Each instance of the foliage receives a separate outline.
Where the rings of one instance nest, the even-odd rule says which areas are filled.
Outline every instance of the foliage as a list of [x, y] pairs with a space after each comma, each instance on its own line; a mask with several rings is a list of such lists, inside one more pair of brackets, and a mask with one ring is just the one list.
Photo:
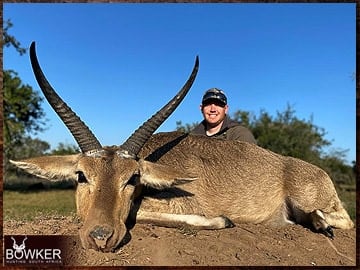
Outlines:
[[54, 149], [49, 153], [52, 155], [65, 155], [76, 154], [80, 152], [80, 150], [76, 145], [61, 143], [59, 143], [56, 149]]
[[[31, 86], [27, 85], [24, 85], [16, 72], [12, 70], [4, 70], [3, 75], [3, 95], [4, 99], [3, 103], [4, 119], [4, 131], [5, 145], [9, 146], [23, 137], [25, 133], [42, 131], [43, 122], [39, 122], [39, 119], [44, 118], [44, 113], [41, 107], [40, 107], [42, 100], [38, 93], [33, 90]], [[13, 36], [8, 33], [9, 29], [13, 26], [10, 19], [4, 22], [3, 41], [3, 46], [7, 47], [12, 46], [18, 51], [20, 55], [26, 53], [26, 49], [22, 48], [19, 41]]]
[[320, 128], [313, 124], [312, 119], [308, 120], [300, 120], [295, 115], [295, 111], [289, 104], [284, 112], [277, 112], [276, 117], [272, 117], [265, 111], [261, 109], [259, 117], [257, 117], [246, 112], [239, 111], [234, 114], [234, 119], [242, 123], [252, 131], [259, 145], [270, 150], [283, 155], [295, 157], [314, 163], [317, 163], [323, 152], [323, 148], [330, 145], [331, 143], [323, 138], [326, 133], [324, 129]]
[[18, 140], [20, 141], [17, 141], [15, 146], [12, 150], [12, 158], [16, 160], [38, 156], [40, 156], [50, 149], [50, 145], [46, 142], [36, 138], [34, 139], [28, 136], [27, 137], [23, 137]]
[[349, 185], [355, 185], [355, 174], [354, 167], [350, 166], [345, 163], [344, 156], [346, 151], [341, 150], [334, 151], [326, 155], [322, 158], [318, 164], [321, 167], [331, 176], [331, 178], [335, 180], [339, 187], [347, 189]]
[[3, 32], [3, 46], [9, 47], [12, 46], [16, 49], [19, 54], [22, 55], [26, 53], [26, 49], [22, 47], [21, 46], [20, 42], [16, 40], [16, 38], [8, 33], [10, 28], [13, 26], [13, 25], [10, 19], [7, 19], [9, 20], [2, 22], [4, 23]]
[[4, 99], [3, 103], [4, 125], [3, 129], [5, 161], [5, 168], [9, 169], [8, 159], [24, 158], [40, 154], [49, 148], [48, 144], [37, 139], [33, 139], [28, 135], [32, 133], [34, 134], [44, 130], [44, 122], [40, 121], [45, 115], [41, 106], [42, 99], [30, 86], [22, 84], [21, 79], [18, 77], [16, 72], [9, 70], [4, 70], [4, 87], [3, 92]]
[[[38, 133], [44, 131], [45, 122], [44, 118], [45, 114], [41, 106], [43, 100], [39, 95], [39, 93], [33, 90], [31, 86], [23, 84], [16, 71], [10, 70], [4, 70], [3, 75], [3, 95], [4, 99], [3, 104], [4, 124], [3, 128], [4, 142], [4, 159], [5, 177], [4, 184], [5, 188], [26, 188], [29, 186], [44, 186], [42, 182], [38, 179], [29, 180], [27, 173], [10, 164], [9, 159], [18, 160], [46, 154], [54, 154], [58, 155], [79, 153], [79, 149], [75, 146], [67, 144], [60, 143], [57, 148], [49, 152], [50, 147], [49, 143], [30, 136]], [[13, 36], [8, 33], [9, 30], [13, 25], [10, 20], [4, 21], [3, 42], [3, 47], [14, 47], [20, 55], [26, 54], [26, 49], [21, 47], [20, 42]], [[60, 185], [66, 187], [70, 184], [65, 182], [65, 185]]]
[[39, 96], [38, 92], [35, 92], [30, 85], [24, 85], [16, 72], [9, 70], [4, 70], [4, 110], [5, 126], [4, 135], [6, 142], [9, 142], [18, 140], [23, 136], [25, 132], [34, 132], [43, 131], [42, 125], [45, 123], [38, 120], [44, 117], [43, 109], [41, 107], [41, 103], [43, 99]]
[[192, 129], [193, 130], [198, 124], [199, 123], [185, 124], [185, 127], [182, 123], [182, 121], [176, 121], [176, 129], [177, 131], [189, 133]]
[[[3, 70], [3, 87], [2, 91], [3, 101], [3, 115], [4, 119], [3, 126], [4, 150], [4, 167], [7, 174], [14, 172], [14, 168], [8, 163], [9, 159], [16, 159], [25, 158], [42, 154], [49, 149], [49, 143], [36, 139], [32, 139], [29, 134], [35, 134], [44, 130], [45, 121], [43, 119], [45, 114], [41, 106], [43, 100], [39, 95], [39, 93], [33, 90], [31, 86], [23, 84], [17, 73], [12, 70]], [[3, 46], [13, 46], [20, 55], [26, 54], [26, 49], [22, 48], [20, 42], [13, 36], [8, 33], [9, 29], [13, 26], [10, 20], [4, 21], [3, 42]]]
[[36, 156], [40, 156], [50, 149], [49, 143], [43, 141], [36, 138], [34, 139], [28, 136], [23, 136], [18, 139], [7, 143], [5, 146], [6, 151], [4, 156], [5, 158], [4, 166], [5, 168], [5, 182], [12, 175], [26, 175], [26, 173], [13, 165], [9, 161], [10, 159], [15, 160], [25, 159]]

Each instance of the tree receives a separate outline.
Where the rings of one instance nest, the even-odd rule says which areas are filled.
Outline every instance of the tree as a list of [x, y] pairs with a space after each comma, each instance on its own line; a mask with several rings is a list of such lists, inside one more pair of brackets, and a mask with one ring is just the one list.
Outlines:
[[20, 55], [22, 55], [26, 53], [26, 48], [21, 47], [21, 46], [20, 42], [16, 40], [16, 38], [8, 33], [9, 30], [13, 25], [10, 19], [6, 20], [8, 21], [4, 21], [3, 36], [3, 46], [9, 47], [12, 46], [17, 50]]
[[59, 143], [56, 149], [52, 150], [50, 153], [52, 155], [64, 155], [75, 154], [80, 153], [80, 149], [76, 146], [71, 144]]
[[347, 165], [344, 159], [346, 151], [344, 150], [332, 150], [329, 154], [325, 154], [320, 163], [320, 167], [324, 168], [331, 177], [332, 179], [336, 180], [337, 184], [348, 187], [355, 184], [355, 173], [353, 165], [351, 166]]
[[196, 121], [196, 123], [188, 124], [188, 123], [184, 125], [183, 126], [182, 121], [176, 121], [176, 129], [177, 131], [186, 132], [188, 133], [195, 128], [198, 124]]
[[14, 150], [12, 153], [12, 158], [16, 160], [43, 155], [46, 152], [50, 149], [50, 144], [46, 142], [36, 138], [35, 139], [28, 136], [26, 137], [24, 136], [18, 141], [16, 147], [15, 145]]
[[329, 146], [331, 143], [324, 138], [326, 133], [324, 129], [314, 125], [312, 117], [308, 120], [300, 120], [295, 115], [295, 110], [289, 104], [284, 112], [277, 112], [276, 117], [272, 117], [262, 109], [260, 112], [259, 118], [246, 112], [239, 111], [234, 114], [234, 119], [241, 122], [252, 131], [259, 145], [282, 155], [291, 156], [298, 158], [317, 164], [324, 153], [324, 147]]
[[35, 132], [43, 131], [44, 122], [39, 121], [45, 115], [41, 106], [42, 99], [37, 92], [34, 91], [31, 86], [23, 84], [17, 73], [11, 70], [4, 70], [4, 102], [3, 106], [5, 122], [4, 125], [4, 136], [6, 141], [10, 142], [13, 140], [17, 140], [21, 138], [25, 132]]
[[[39, 95], [39, 93], [33, 90], [31, 86], [23, 84], [17, 73], [12, 70], [3, 70], [3, 85], [2, 89], [3, 105], [3, 115], [4, 119], [3, 123], [4, 153], [4, 167], [7, 172], [10, 168], [8, 160], [29, 157], [35, 155], [42, 154], [49, 148], [49, 144], [38, 139], [33, 139], [29, 136], [35, 134], [44, 130], [44, 118], [45, 114], [41, 106], [43, 100]], [[13, 36], [9, 35], [8, 31], [12, 24], [10, 20], [6, 20], [3, 34], [3, 46], [13, 46], [20, 55], [26, 53], [26, 49], [22, 48], [20, 43]]]

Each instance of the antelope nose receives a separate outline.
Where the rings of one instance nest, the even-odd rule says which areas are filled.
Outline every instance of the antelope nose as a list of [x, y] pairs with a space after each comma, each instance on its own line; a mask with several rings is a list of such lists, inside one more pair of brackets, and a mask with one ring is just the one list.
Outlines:
[[104, 249], [109, 238], [113, 235], [114, 231], [110, 226], [103, 225], [105, 226], [97, 226], [90, 232], [90, 236], [94, 239], [96, 244], [100, 249]]

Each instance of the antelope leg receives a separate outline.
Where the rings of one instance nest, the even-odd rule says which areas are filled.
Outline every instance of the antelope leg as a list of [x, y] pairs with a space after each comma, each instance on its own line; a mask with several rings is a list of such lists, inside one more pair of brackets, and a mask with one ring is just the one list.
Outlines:
[[136, 217], [137, 222], [144, 223], [148, 223], [160, 226], [167, 227], [173, 227], [175, 228], [184, 226], [190, 226], [196, 229], [204, 229], [209, 230], [229, 228], [234, 226], [230, 219], [224, 216], [219, 216], [211, 218], [208, 218], [204, 216], [192, 214], [175, 214], [152, 212], [147, 212], [139, 210]]

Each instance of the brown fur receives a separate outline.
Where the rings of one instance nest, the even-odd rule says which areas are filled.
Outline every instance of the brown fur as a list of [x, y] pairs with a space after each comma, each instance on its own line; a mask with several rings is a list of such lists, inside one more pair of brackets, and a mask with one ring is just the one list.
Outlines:
[[118, 157], [114, 151], [109, 149], [103, 157], [89, 157], [82, 154], [62, 157], [42, 157], [14, 163], [18, 166], [27, 170], [31, 173], [45, 177], [71, 178], [76, 180], [76, 171], [82, 171], [89, 182], [78, 184], [76, 198], [78, 214], [84, 219], [84, 224], [80, 231], [80, 236], [84, 247], [107, 251], [111, 251], [119, 245], [126, 233], [125, 223], [129, 215], [136, 217], [139, 222], [152, 222], [157, 225], [177, 227], [185, 224], [204, 229], [217, 229], [231, 226], [229, 219], [235, 222], [265, 223], [274, 226], [280, 226], [290, 222], [309, 223], [317, 230], [329, 231], [330, 226], [346, 229], [353, 228], [353, 223], [341, 203], [329, 176], [320, 168], [298, 159], [282, 156], [252, 144], [244, 142], [209, 139], [203, 136], [189, 135], [174, 132], [153, 135], [138, 154], [139, 161]]

